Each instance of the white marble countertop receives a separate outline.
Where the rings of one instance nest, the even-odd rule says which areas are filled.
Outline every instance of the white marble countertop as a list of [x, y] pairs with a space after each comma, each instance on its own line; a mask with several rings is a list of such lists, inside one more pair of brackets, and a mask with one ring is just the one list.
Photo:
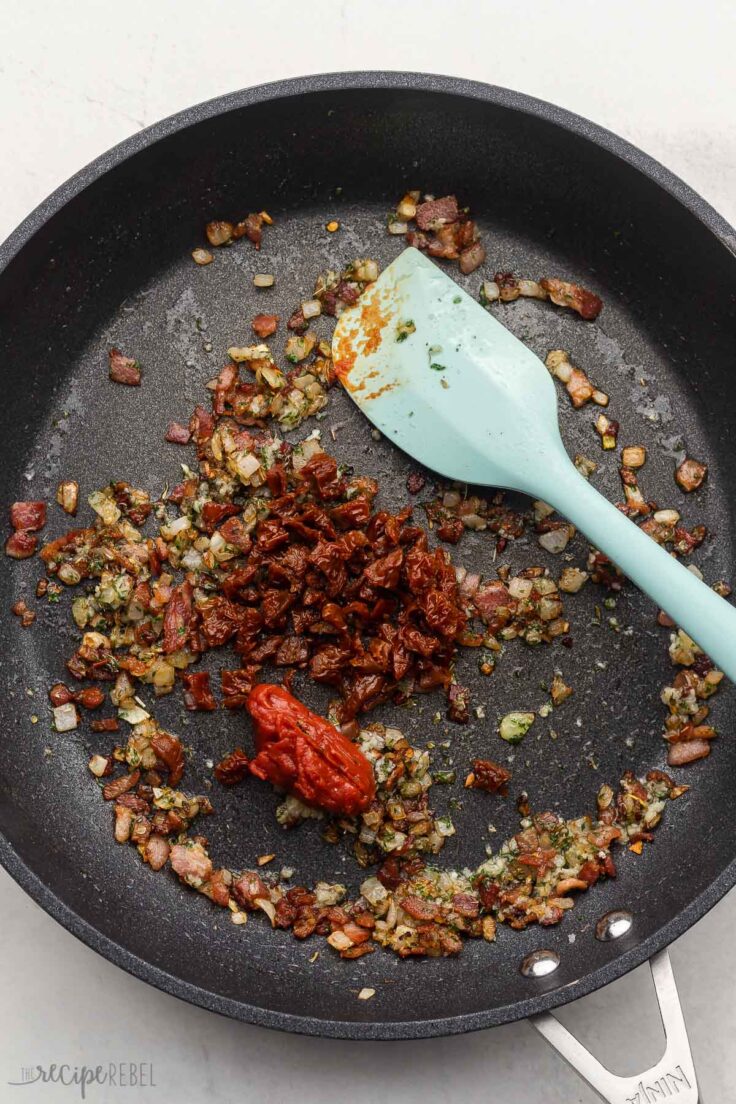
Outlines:
[[[45, 0], [0, 0], [4, 33], [0, 70], [0, 238], [66, 177], [111, 145], [176, 110], [241, 86], [308, 72], [369, 68], [406, 69], [451, 73], [508, 86], [556, 102], [616, 131], [668, 165], [736, 224], [736, 66], [736, 6], [728, 0], [696, 6], [683, 0], [621, 0], [616, 4], [580, 3], [573, 8], [534, 1], [520, 6], [494, 0], [408, 0], [402, 6], [382, 0], [314, 0], [308, 5], [286, 0], [128, 0], [123, 5], [78, 0], [72, 5]], [[220, 1019], [155, 991], [99, 958], [54, 923], [2, 872], [0, 963], [0, 1101], [80, 1099], [78, 1088], [53, 1085], [13, 1088], [22, 1066], [38, 1063], [153, 1062], [155, 1088], [88, 1089], [88, 1099], [105, 1103], [204, 1098], [214, 1104], [240, 1099], [364, 1104], [386, 1095], [402, 1101], [591, 1104], [595, 1097], [525, 1024], [430, 1043], [356, 1044], [290, 1037]], [[736, 898], [734, 892], [673, 947], [672, 954], [705, 1101], [735, 1102], [736, 958], [732, 951]], [[562, 1017], [617, 1071], [634, 1073], [659, 1057], [654, 996], [645, 969], [565, 1010]]]

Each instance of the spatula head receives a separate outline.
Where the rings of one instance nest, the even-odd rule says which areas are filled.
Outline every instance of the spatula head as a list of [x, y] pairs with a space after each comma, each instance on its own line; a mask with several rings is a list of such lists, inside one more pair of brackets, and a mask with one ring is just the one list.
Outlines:
[[486, 485], [500, 486], [535, 493], [539, 468], [559, 461], [565, 456], [557, 428], [556, 396], [552, 378], [543, 363], [484, 308], [415, 248], [407, 248], [338, 320], [333, 340], [333, 356], [338, 377], [369, 420], [409, 455], [447, 478]]

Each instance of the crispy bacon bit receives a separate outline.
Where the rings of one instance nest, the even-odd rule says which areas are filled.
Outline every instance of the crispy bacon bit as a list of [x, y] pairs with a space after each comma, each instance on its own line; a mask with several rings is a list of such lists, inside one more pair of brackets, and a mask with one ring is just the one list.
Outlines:
[[33, 624], [36, 618], [36, 613], [28, 608], [24, 600], [20, 599], [14, 603], [11, 609], [12, 613], [20, 619], [21, 627], [26, 628]]
[[466, 275], [475, 271], [486, 260], [486, 252], [485, 248], [481, 242], [475, 241], [460, 252], [459, 259], [459, 267], [461, 272]]
[[474, 759], [472, 766], [472, 773], [467, 777], [473, 781], [466, 780], [466, 787], [485, 790], [486, 792], [493, 793], [500, 792], [505, 793], [507, 784], [512, 776], [510, 771], [491, 760]]
[[8, 538], [5, 544], [5, 553], [8, 557], [16, 559], [25, 559], [34, 555], [38, 544], [38, 538], [34, 535], [24, 530], [17, 530]]
[[274, 314], [258, 314], [253, 319], [251, 323], [252, 328], [257, 337], [262, 340], [274, 334], [278, 328], [279, 316]]
[[549, 352], [545, 362], [551, 374], [564, 383], [573, 405], [577, 410], [591, 400], [597, 405], [605, 406], [608, 402], [608, 396], [596, 388], [591, 382], [584, 371], [572, 364], [567, 353], [563, 350], [557, 349]]
[[267, 888], [257, 872], [246, 871], [233, 883], [232, 890], [233, 896], [240, 905], [248, 910], [252, 910], [258, 907], [257, 902], [264, 899], [270, 899]]
[[236, 748], [222, 759], [214, 768], [215, 777], [222, 785], [233, 785], [242, 781], [248, 775], [249, 760], [242, 748]]
[[595, 320], [603, 307], [603, 301], [596, 295], [588, 291], [579, 285], [554, 278], [540, 279], [540, 285], [548, 294], [553, 303], [560, 306], [573, 309], [585, 320]]
[[[407, 243], [439, 259], [458, 261], [460, 269], [464, 274], [472, 273], [482, 264], [486, 256], [485, 248], [479, 240], [476, 225], [470, 218], [467, 209], [460, 210], [455, 196], [447, 196], [439, 199], [429, 198], [422, 203], [417, 203], [419, 193], [407, 193], [398, 205], [394, 214], [389, 217], [388, 226], [389, 233], [406, 235]], [[409, 229], [408, 223], [415, 219], [417, 230]], [[325, 313], [335, 313], [324, 308]]]
[[105, 732], [117, 732], [119, 729], [119, 723], [116, 718], [106, 718], [104, 719], [95, 719], [90, 722], [90, 726], [91, 730], [98, 733]]
[[669, 747], [667, 761], [670, 766], [683, 766], [706, 757], [710, 754], [710, 743], [706, 740], [694, 739], [689, 741], [672, 743]]
[[209, 879], [212, 874], [213, 868], [212, 863], [201, 845], [197, 844], [190, 845], [182, 844], [176, 844], [171, 848], [170, 855], [171, 866], [181, 879], [196, 888]]
[[415, 217], [417, 226], [421, 230], [431, 230], [435, 231], [448, 224], [456, 222], [459, 216], [457, 200], [455, 196], [447, 196], [441, 199], [425, 201], [417, 207]]
[[187, 709], [191, 711], [213, 711], [218, 707], [211, 690], [209, 680], [209, 671], [182, 674], [182, 680], [184, 687], [184, 698]]
[[145, 862], [155, 871], [162, 869], [168, 861], [171, 849], [171, 846], [165, 838], [157, 834], [152, 834], [147, 841], [143, 850], [143, 857]]
[[165, 435], [165, 440], [168, 442], [183, 445], [187, 445], [191, 438], [191, 433], [189, 427], [175, 421], [171, 421], [168, 425]]
[[115, 818], [114, 831], [114, 837], [117, 843], [124, 843], [128, 841], [130, 837], [134, 818], [133, 810], [125, 806], [116, 804], [114, 811]]
[[129, 386], [141, 386], [141, 370], [136, 360], [125, 355], [116, 348], [111, 348], [108, 353], [109, 363], [109, 377], [113, 382]]
[[43, 528], [46, 523], [46, 503], [42, 501], [15, 501], [10, 508], [10, 519], [13, 529], [29, 532], [35, 532]]
[[137, 769], [128, 774], [123, 775], [106, 784], [103, 788], [103, 796], [106, 801], [114, 800], [131, 790], [136, 786], [140, 778], [140, 770]]
[[677, 468], [675, 474], [676, 481], [680, 487], [684, 492], [689, 493], [700, 488], [706, 478], [708, 466], [692, 458], [686, 458]]

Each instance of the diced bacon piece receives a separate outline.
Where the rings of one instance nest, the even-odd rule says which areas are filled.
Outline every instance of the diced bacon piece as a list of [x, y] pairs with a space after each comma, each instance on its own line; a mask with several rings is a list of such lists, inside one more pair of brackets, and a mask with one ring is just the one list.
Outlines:
[[191, 438], [191, 433], [189, 428], [175, 421], [171, 421], [168, 426], [165, 435], [165, 440], [168, 442], [183, 445], [188, 444]]
[[43, 528], [46, 523], [46, 503], [42, 501], [15, 501], [10, 508], [10, 521], [14, 530], [24, 530], [28, 532], [35, 532]]
[[197, 888], [211, 876], [213, 868], [212, 863], [201, 845], [197, 844], [176, 844], [171, 848], [170, 857], [171, 866], [181, 879], [196, 888]]
[[436, 230], [443, 226], [457, 221], [459, 214], [456, 196], [451, 195], [439, 199], [426, 201], [418, 206], [416, 212], [416, 222], [419, 230]]
[[35, 552], [38, 544], [38, 540], [36, 536], [24, 530], [17, 530], [8, 538], [5, 544], [5, 554], [11, 558], [18, 559], [25, 559], [31, 557]]
[[546, 278], [539, 281], [540, 285], [548, 294], [554, 304], [575, 310], [584, 320], [595, 320], [603, 307], [602, 299], [577, 284], [554, 278]]
[[258, 314], [253, 319], [251, 323], [251, 327], [258, 338], [262, 340], [274, 334], [278, 328], [279, 316], [274, 314]]
[[129, 386], [140, 386], [141, 380], [141, 371], [136, 360], [126, 356], [115, 347], [109, 350], [109, 377], [113, 382]]

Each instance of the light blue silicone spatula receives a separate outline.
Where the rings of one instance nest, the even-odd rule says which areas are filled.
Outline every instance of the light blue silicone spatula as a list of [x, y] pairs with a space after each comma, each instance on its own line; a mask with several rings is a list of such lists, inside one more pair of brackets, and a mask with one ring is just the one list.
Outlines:
[[641, 530], [584, 479], [567, 456], [559, 433], [555, 387], [550, 373], [540, 360], [476, 301], [415, 248], [408, 248], [368, 287], [357, 304], [342, 312], [333, 337], [333, 354], [337, 373], [348, 392], [373, 424], [410, 456], [449, 479], [517, 490], [549, 503], [583, 532], [596, 547], [610, 557], [628, 577], [670, 615], [731, 679], [736, 679], [736, 610]]

